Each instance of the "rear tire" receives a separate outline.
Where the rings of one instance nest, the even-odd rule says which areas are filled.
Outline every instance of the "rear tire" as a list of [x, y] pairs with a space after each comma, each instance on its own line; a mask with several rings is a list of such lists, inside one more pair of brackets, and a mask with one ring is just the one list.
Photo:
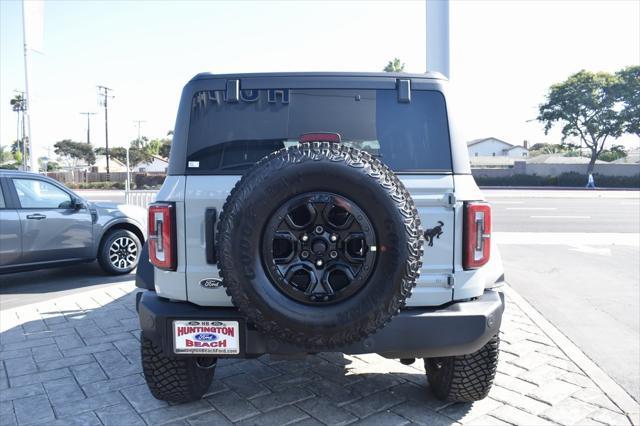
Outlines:
[[206, 393], [213, 379], [216, 363], [216, 358], [209, 359], [211, 366], [204, 368], [199, 366], [195, 357], [185, 358], [175, 358], [165, 356], [160, 348], [155, 345], [150, 339], [141, 336], [141, 353], [143, 370], [146, 382], [153, 396], [157, 399], [172, 402], [180, 403], [198, 400]]
[[460, 402], [471, 402], [481, 400], [487, 396], [493, 383], [497, 369], [499, 349], [499, 338], [497, 334], [478, 351], [467, 355], [424, 359], [425, 368], [430, 387], [438, 398], [445, 401]]
[[99, 250], [97, 259], [102, 269], [107, 273], [113, 275], [120, 275], [127, 274], [137, 267], [140, 257], [142, 245], [139, 239], [133, 232], [123, 229], [115, 229], [107, 234], [103, 239]]

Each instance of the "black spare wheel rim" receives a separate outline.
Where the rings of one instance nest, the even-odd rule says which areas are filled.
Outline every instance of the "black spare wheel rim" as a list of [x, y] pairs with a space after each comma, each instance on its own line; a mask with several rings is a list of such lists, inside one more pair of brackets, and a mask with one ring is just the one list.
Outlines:
[[239, 180], [223, 206], [218, 226], [216, 247], [220, 272], [224, 285], [234, 304], [254, 327], [274, 338], [269, 341], [269, 351], [277, 354], [282, 341], [313, 351], [339, 347], [361, 340], [385, 325], [405, 305], [420, 271], [422, 254], [422, 235], [417, 209], [407, 190], [390, 169], [366, 152], [326, 142], [322, 143], [305, 143], [275, 152], [261, 160]]
[[277, 288], [293, 299], [302, 303], [317, 304], [335, 303], [350, 297], [365, 285], [374, 268], [377, 251], [375, 232], [366, 214], [354, 203], [345, 197], [336, 194], [324, 192], [310, 192], [286, 201], [272, 216], [266, 227], [263, 239], [262, 249], [264, 265]]

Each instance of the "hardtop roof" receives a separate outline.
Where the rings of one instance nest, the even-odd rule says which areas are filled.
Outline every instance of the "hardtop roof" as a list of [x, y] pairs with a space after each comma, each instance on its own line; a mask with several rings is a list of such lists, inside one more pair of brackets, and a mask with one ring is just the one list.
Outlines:
[[254, 78], [267, 78], [271, 77], [275, 78], [292, 77], [302, 78], [324, 77], [341, 78], [339, 77], [352, 78], [363, 78], [361, 79], [374, 78], [405, 79], [414, 79], [447, 80], [445, 76], [437, 72], [430, 72], [419, 74], [414, 73], [382, 72], [280, 72], [258, 73], [234, 73], [216, 74], [209, 72], [202, 72], [193, 77], [191, 81], [214, 79], [231, 79]]

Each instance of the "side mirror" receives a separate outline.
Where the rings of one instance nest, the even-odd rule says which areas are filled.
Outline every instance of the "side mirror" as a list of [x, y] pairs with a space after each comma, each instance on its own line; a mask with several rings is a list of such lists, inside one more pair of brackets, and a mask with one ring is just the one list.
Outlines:
[[84, 201], [81, 199], [77, 198], [73, 198], [72, 201], [72, 208], [76, 210], [79, 210], [85, 207]]

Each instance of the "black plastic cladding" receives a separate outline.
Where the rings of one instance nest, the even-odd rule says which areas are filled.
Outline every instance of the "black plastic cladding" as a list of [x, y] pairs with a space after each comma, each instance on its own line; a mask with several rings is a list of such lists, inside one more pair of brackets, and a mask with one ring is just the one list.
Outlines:
[[[299, 89], [310, 89], [315, 88], [338, 89], [346, 88], [355, 89], [382, 89], [397, 90], [397, 83], [399, 79], [410, 80], [411, 90], [432, 90], [441, 92], [447, 98], [446, 79], [438, 73], [416, 74], [390, 73], [270, 73], [248, 74], [219, 74], [202, 73], [197, 75], [185, 85], [182, 93], [175, 126], [168, 170], [168, 175], [186, 175], [186, 165], [187, 141], [192, 98], [196, 92], [204, 90], [226, 90], [228, 81], [237, 79], [241, 90], [256, 89], [280, 89], [284, 88]], [[451, 115], [451, 109], [447, 99], [447, 117], [451, 144], [452, 172], [456, 174], [471, 174], [466, 144], [460, 139], [456, 137], [455, 127]]]

